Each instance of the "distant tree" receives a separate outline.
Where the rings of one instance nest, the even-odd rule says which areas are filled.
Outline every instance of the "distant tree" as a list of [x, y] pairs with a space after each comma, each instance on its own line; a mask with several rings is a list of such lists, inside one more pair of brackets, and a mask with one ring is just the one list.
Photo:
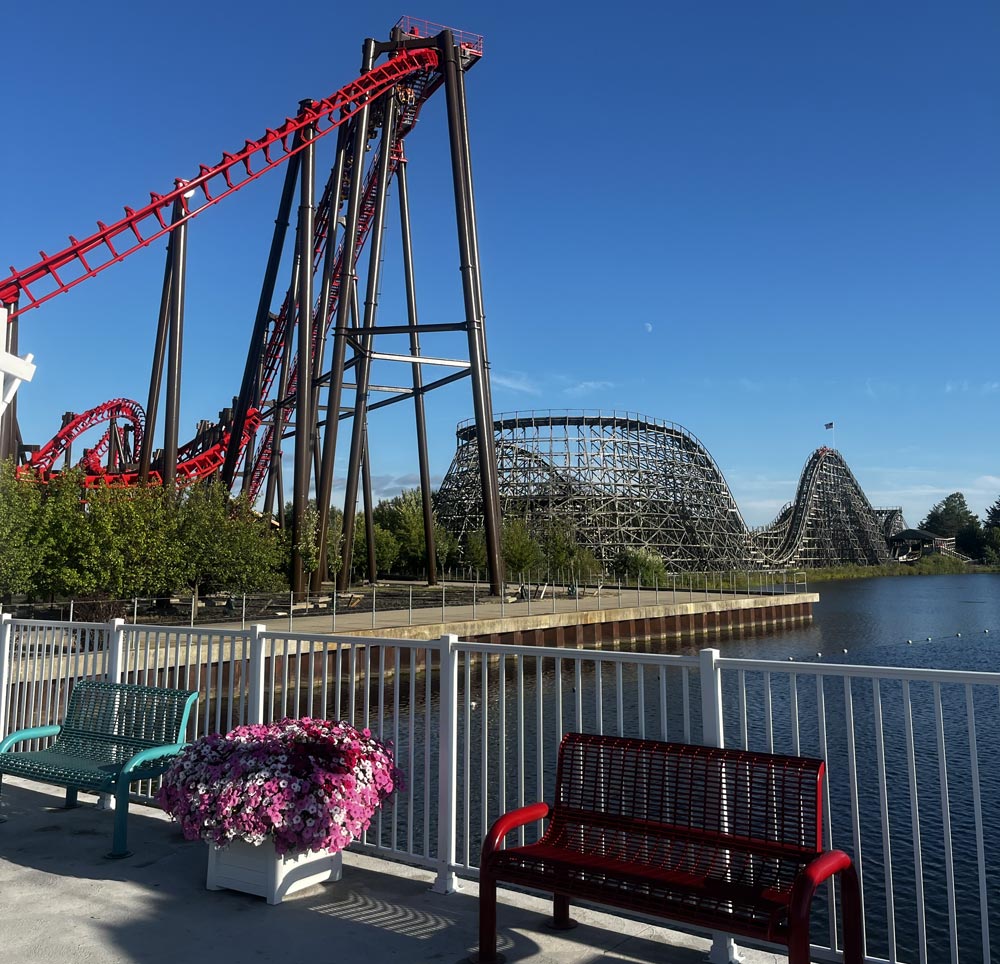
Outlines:
[[465, 540], [464, 560], [478, 571], [485, 571], [487, 567], [487, 559], [485, 530], [481, 527], [468, 533]]
[[[393, 533], [376, 521], [373, 525], [375, 564], [377, 569], [376, 576], [391, 572], [400, 552], [399, 543]], [[364, 516], [360, 512], [356, 518], [352, 560], [352, 574], [371, 580], [368, 564], [368, 552]]]
[[984, 542], [983, 558], [986, 563], [992, 566], [1000, 566], [1000, 497], [988, 509], [984, 518], [983, 532]]
[[973, 558], [981, 558], [984, 547], [984, 537], [980, 521], [969, 508], [962, 492], [955, 492], [931, 508], [927, 516], [920, 524], [921, 528], [940, 536], [956, 538], [956, 550]]
[[541, 547], [533, 537], [526, 523], [518, 519], [512, 519], [503, 523], [502, 532], [502, 550], [506, 572], [509, 579], [520, 578], [521, 574], [529, 574], [544, 565], [544, 557]]
[[571, 567], [578, 548], [575, 530], [572, 525], [563, 520], [550, 518], [545, 525], [540, 535], [539, 541], [547, 567], [553, 573], [568, 571]]
[[623, 549], [614, 562], [613, 569], [616, 575], [628, 580], [639, 580], [644, 586], [664, 585], [668, 577], [663, 560], [658, 554], [646, 549]]
[[335, 577], [342, 567], [343, 560], [342, 556], [343, 536], [343, 512], [339, 508], [330, 506], [327, 535], [327, 567], [330, 578]]
[[446, 528], [440, 523], [435, 520], [434, 529], [434, 537], [437, 563], [439, 571], [444, 571], [458, 564], [460, 558], [458, 539]]

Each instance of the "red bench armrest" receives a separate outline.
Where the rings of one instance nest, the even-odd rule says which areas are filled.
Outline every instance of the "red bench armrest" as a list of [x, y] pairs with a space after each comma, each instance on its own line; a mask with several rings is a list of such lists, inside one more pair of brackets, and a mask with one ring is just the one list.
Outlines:
[[811, 902], [816, 891], [823, 882], [853, 865], [851, 859], [845, 852], [839, 850], [825, 851], [813, 859], [800, 870], [793, 885], [789, 906], [789, 921], [808, 921]]
[[483, 841], [481, 867], [485, 865], [487, 857], [501, 848], [505, 836], [513, 830], [525, 825], [548, 817], [552, 811], [548, 803], [540, 802], [522, 807], [504, 814], [495, 821]]

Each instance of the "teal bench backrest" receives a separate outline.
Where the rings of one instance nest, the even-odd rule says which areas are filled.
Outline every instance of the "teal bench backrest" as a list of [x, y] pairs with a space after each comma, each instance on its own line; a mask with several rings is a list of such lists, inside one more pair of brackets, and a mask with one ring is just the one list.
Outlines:
[[86, 739], [93, 736], [142, 748], [182, 742], [191, 708], [197, 697], [196, 693], [183, 690], [86, 680], [74, 684], [59, 740]]

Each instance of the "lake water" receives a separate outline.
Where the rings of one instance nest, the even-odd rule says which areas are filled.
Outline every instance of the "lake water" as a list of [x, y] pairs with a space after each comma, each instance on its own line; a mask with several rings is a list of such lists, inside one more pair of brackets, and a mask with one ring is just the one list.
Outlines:
[[716, 644], [726, 656], [817, 661], [816, 652], [823, 652], [820, 661], [986, 671], [1000, 671], [1000, 574], [988, 573], [968, 575], [878, 578], [816, 583], [809, 587], [820, 594], [811, 625], [758, 637], [724, 640]]

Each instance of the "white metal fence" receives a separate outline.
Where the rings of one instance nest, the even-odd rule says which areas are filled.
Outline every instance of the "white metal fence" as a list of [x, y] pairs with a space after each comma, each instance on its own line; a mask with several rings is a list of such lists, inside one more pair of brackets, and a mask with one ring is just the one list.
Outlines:
[[[1000, 776], [992, 763], [1000, 737], [1000, 674], [728, 659], [708, 648], [695, 656], [469, 643], [450, 636], [428, 641], [271, 632], [262, 626], [226, 632], [113, 624], [57, 624], [4, 618], [0, 628], [0, 732], [59, 720], [74, 680], [92, 676], [195, 689], [201, 694], [193, 732], [197, 735], [290, 716], [341, 717], [392, 742], [407, 784], [380, 813], [361, 844], [376, 853], [437, 869], [437, 890], [452, 890], [458, 876], [475, 876], [482, 834], [500, 813], [533, 800], [551, 798], [557, 747], [564, 732], [578, 730], [707, 743], [823, 757], [827, 763], [825, 844], [852, 852], [863, 881], [868, 961], [977, 963], [995, 956], [1000, 898], [992, 871], [1000, 857]], [[817, 959], [837, 959], [836, 898], [832, 886], [818, 905], [813, 932]]]

